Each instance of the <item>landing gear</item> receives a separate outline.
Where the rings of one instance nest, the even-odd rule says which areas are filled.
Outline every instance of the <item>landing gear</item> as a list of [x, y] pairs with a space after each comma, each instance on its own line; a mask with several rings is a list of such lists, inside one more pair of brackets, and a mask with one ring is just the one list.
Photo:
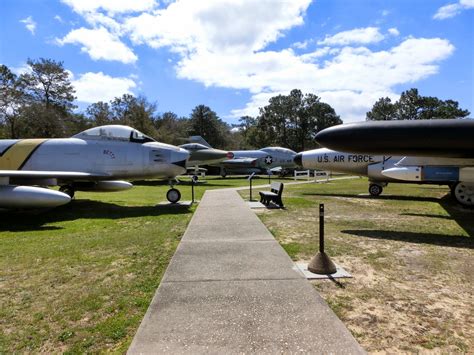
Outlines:
[[225, 168], [221, 168], [220, 173], [221, 177], [224, 178], [227, 176], [227, 172], [226, 172]]
[[176, 203], [180, 200], [181, 196], [181, 195], [180, 191], [174, 188], [171, 188], [167, 193], [166, 195], [167, 199], [170, 203]]
[[368, 190], [371, 196], [378, 196], [382, 193], [383, 189], [382, 185], [371, 183]]
[[75, 194], [75, 190], [73, 186], [69, 185], [64, 185], [59, 188], [59, 191], [64, 193], [68, 195], [71, 199], [73, 198]]
[[471, 183], [457, 182], [451, 190], [453, 195], [457, 202], [464, 206], [474, 206], [474, 184], [472, 183]]

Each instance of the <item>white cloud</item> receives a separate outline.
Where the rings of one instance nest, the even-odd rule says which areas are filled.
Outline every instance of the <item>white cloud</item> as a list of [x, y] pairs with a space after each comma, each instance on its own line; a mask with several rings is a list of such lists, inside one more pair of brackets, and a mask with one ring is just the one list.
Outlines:
[[243, 51], [255, 51], [263, 49], [267, 44], [273, 42], [278, 38], [283, 35], [283, 31], [303, 23], [302, 12], [310, 5], [310, 0], [279, 1], [267, 0], [256, 1], [252, 0], [242, 0], [238, 2], [233, 0], [211, 0], [207, 1], [181, 0], [170, 4], [167, 8], [155, 11], [153, 14], [145, 13], [137, 17], [128, 19], [125, 25], [130, 34], [131, 39], [138, 44], [145, 43], [155, 48], [167, 46], [178, 52], [201, 50], [238, 52]]
[[25, 24], [26, 29], [32, 33], [34, 36], [37, 24], [36, 23], [33, 19], [32, 16], [30, 16], [24, 19], [20, 20], [20, 22]]
[[458, 3], [448, 4], [439, 8], [433, 17], [433, 18], [438, 20], [442, 20], [454, 17], [458, 15], [464, 10], [474, 8], [474, 0], [460, 0]]
[[318, 42], [318, 44], [323, 45], [340, 45], [359, 44], [363, 44], [378, 43], [384, 39], [384, 35], [379, 32], [379, 28], [375, 27], [367, 27], [365, 28], [358, 28], [351, 30], [340, 32], [332, 36], [328, 36], [323, 40]]
[[88, 12], [95, 12], [99, 10], [103, 10], [111, 14], [134, 12], [140, 12], [153, 9], [156, 5], [156, 1], [154, 0], [82, 0], [60, 0], [64, 3], [72, 8], [76, 12], [82, 14]]
[[60, 45], [68, 44], [82, 44], [81, 51], [89, 54], [92, 60], [100, 60], [119, 61], [123, 63], [133, 63], [139, 58], [116, 36], [107, 31], [108, 30], [103, 27], [95, 29], [90, 29], [82, 28], [71, 31], [62, 39], [57, 39], [57, 43]]
[[467, 9], [474, 8], [474, 0], [460, 0], [460, 4]]
[[[398, 85], [412, 83], [437, 73], [440, 61], [450, 56], [455, 49], [448, 40], [437, 38], [405, 38], [397, 45], [386, 50], [374, 51], [364, 46], [382, 41], [386, 36], [399, 37], [399, 30], [391, 27], [383, 35], [377, 27], [359, 28], [329, 36], [316, 45], [314, 39], [292, 45], [303, 51], [309, 42], [317, 48], [301, 55], [291, 48], [276, 50], [268, 50], [268, 45], [274, 43], [289, 30], [302, 24], [310, 0], [279, 1], [269, 0], [210, 0], [206, 1], [178, 0], [164, 8], [137, 14], [116, 17], [97, 12], [98, 6], [89, 7], [82, 15], [93, 26], [98, 28], [94, 30], [79, 29], [71, 32], [59, 43], [79, 43], [95, 59], [109, 59], [134, 61], [137, 57], [118, 39], [127, 37], [135, 45], [141, 44], [156, 48], [166, 47], [177, 54], [175, 68], [178, 78], [199, 82], [203, 85], [249, 91], [252, 97], [245, 107], [231, 111], [234, 116], [258, 114], [258, 108], [268, 104], [268, 99], [275, 95], [288, 93], [295, 88], [318, 95], [325, 101], [332, 105], [344, 121], [363, 120], [375, 101], [382, 96], [399, 97], [393, 90]], [[117, 78], [130, 85], [125, 91], [130, 90], [137, 84], [129, 78]], [[117, 45], [118, 50], [105, 50], [110, 46], [103, 43]], [[96, 80], [102, 83], [100, 87], [115, 87], [115, 84], [102, 84], [103, 80]], [[109, 97], [120, 96], [122, 93], [112, 93]], [[92, 102], [109, 98], [93, 98]], [[97, 39], [101, 33], [105, 38]], [[103, 6], [100, 11], [108, 11]]]
[[54, 17], [55, 20], [61, 23], [64, 23], [64, 20], [60, 17], [62, 16], [56, 15]]
[[79, 80], [73, 80], [72, 84], [76, 90], [77, 102], [94, 103], [100, 101], [109, 101], [116, 97], [120, 97], [124, 94], [132, 94], [132, 89], [136, 87], [136, 83], [132, 79], [123, 77], [112, 77], [100, 72], [97, 73], [89, 72], [79, 76]]
[[13, 73], [19, 76], [19, 75], [27, 73], [31, 73], [32, 72], [31, 68], [28, 64], [24, 63], [23, 63], [18, 67], [12, 67], [10, 68]]
[[299, 49], [306, 49], [308, 46], [312, 41], [313, 40], [307, 40], [300, 42], [296, 42], [292, 44], [292, 47]]
[[[455, 48], [447, 41], [442, 39], [421, 39], [409, 38], [397, 46], [387, 51], [373, 52], [366, 48], [362, 47], [357, 48], [345, 47], [330, 60], [326, 60], [323, 66], [307, 63], [302, 63], [304, 56], [297, 57], [290, 52], [274, 54], [273, 60], [279, 64], [274, 63], [271, 71], [250, 75], [252, 66], [248, 66], [247, 78], [250, 90], [255, 93], [251, 101], [244, 108], [235, 110], [231, 113], [237, 117], [241, 115], [254, 115], [258, 113], [258, 108], [266, 105], [270, 97], [280, 94], [287, 94], [294, 88], [299, 88], [304, 92], [310, 92], [319, 96], [333, 106], [342, 119], [346, 122], [364, 119], [366, 113], [377, 99], [383, 96], [388, 96], [396, 100], [398, 95], [393, 92], [393, 87], [397, 85], [415, 82], [438, 72], [437, 63], [451, 55]], [[230, 82], [231, 71], [219, 74], [223, 76], [222, 85], [228, 86], [246, 82], [242, 80]], [[190, 69], [185, 73], [189, 75]], [[205, 59], [199, 62], [204, 63]]]
[[398, 29], [394, 27], [395, 28], [390, 28], [388, 29], [388, 33], [393, 36], [399, 36], [400, 34], [399, 30]]

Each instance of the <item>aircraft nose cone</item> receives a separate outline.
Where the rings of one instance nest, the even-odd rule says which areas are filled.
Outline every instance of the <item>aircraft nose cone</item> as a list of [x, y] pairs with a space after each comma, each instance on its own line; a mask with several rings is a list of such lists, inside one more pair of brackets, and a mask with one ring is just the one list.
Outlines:
[[301, 153], [297, 153], [299, 154], [296, 154], [293, 160], [295, 164], [301, 167], [302, 167], [302, 160], [303, 154]]
[[186, 168], [186, 163], [190, 155], [188, 151], [184, 149], [181, 148], [177, 151], [173, 151], [172, 154], [171, 159], [171, 163], [178, 166], [183, 168], [184, 172]]

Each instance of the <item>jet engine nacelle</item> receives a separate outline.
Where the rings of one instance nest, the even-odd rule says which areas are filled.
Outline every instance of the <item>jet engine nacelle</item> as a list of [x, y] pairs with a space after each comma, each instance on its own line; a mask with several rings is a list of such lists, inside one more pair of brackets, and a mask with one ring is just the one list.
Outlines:
[[384, 162], [381, 162], [377, 163], [371, 164], [367, 166], [367, 175], [370, 181], [385, 181], [387, 180], [387, 176], [383, 175], [382, 172], [384, 169]]
[[50, 208], [59, 206], [68, 203], [71, 199], [68, 195], [58, 191], [39, 187], [27, 186], [2, 185], [0, 188], [0, 208], [15, 209], [40, 208]]
[[99, 181], [95, 182], [77, 182], [73, 185], [75, 190], [82, 191], [108, 192], [119, 191], [127, 190], [132, 188], [134, 186], [130, 183], [125, 181]]

